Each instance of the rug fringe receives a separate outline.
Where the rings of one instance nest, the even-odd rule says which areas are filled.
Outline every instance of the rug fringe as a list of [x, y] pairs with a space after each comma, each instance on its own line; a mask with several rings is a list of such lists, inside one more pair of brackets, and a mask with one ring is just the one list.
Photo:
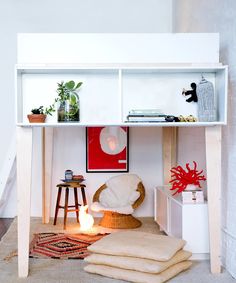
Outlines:
[[8, 261], [8, 262], [13, 258], [18, 256], [18, 252], [19, 251], [15, 250], [11, 252], [10, 252], [7, 256], [3, 258], [4, 261]]

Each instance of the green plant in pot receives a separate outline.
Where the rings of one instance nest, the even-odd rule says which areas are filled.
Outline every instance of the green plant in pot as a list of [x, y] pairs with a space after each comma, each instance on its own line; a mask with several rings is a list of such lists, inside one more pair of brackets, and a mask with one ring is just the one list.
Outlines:
[[81, 87], [82, 83], [83, 82], [79, 82], [76, 84], [72, 79], [71, 81], [58, 83], [58, 87], [57, 89], [58, 97], [54, 101], [59, 103], [58, 112], [58, 122], [76, 122], [80, 121], [80, 112], [79, 97], [77, 93], [77, 90]]
[[30, 123], [44, 123], [46, 119], [47, 115], [52, 115], [52, 111], [53, 113], [55, 110], [55, 105], [53, 104], [48, 107], [44, 108], [44, 106], [40, 106], [39, 108], [35, 108], [31, 110], [31, 114], [28, 114], [27, 116], [29, 120]]

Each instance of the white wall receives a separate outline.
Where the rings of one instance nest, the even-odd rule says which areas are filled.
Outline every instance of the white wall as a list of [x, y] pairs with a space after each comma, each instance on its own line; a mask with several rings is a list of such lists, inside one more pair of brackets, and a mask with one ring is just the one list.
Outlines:
[[[173, 0], [173, 28], [174, 32], [220, 32], [220, 61], [225, 64], [229, 64], [229, 94], [228, 125], [223, 128], [223, 152], [222, 156], [223, 160], [223, 172], [222, 211], [222, 227], [223, 231], [222, 236], [222, 261], [231, 274], [236, 278], [236, 259], [235, 255], [236, 245], [236, 224], [235, 220], [236, 202], [236, 192], [235, 188], [236, 180], [236, 173], [235, 169], [236, 163], [236, 147], [235, 143], [236, 137], [236, 116], [235, 112], [236, 102], [236, 98], [235, 94], [236, 90], [236, 40], [235, 36], [236, 30], [236, 0], [207, 0], [209, 1], [201, 0]], [[182, 131], [182, 138], [188, 134], [196, 136], [195, 130], [190, 132]], [[203, 141], [203, 131], [200, 129], [198, 139]], [[200, 153], [203, 157], [203, 152]]]
[[[15, 130], [14, 117], [14, 65], [16, 62], [16, 35], [20, 32], [66, 32], [105, 32], [109, 33], [130, 32], [136, 33], [171, 32], [172, 26], [172, 1], [168, 0], [164, 1], [160, 0], [102, 0], [98, 1], [94, 0], [70, 0], [66, 1], [60, 0], [53, 0], [49, 1], [43, 0], [38, 2], [27, 0], [19, 1], [13, 0], [1, 2], [1, 11], [4, 11], [0, 18], [0, 34], [2, 41], [0, 48], [0, 63], [1, 61], [0, 75], [2, 83], [1, 91], [2, 107], [0, 114], [1, 121], [7, 121], [7, 123], [1, 123], [0, 128], [5, 137], [1, 139], [0, 154], [0, 171], [10, 141]], [[138, 174], [142, 169], [142, 164], [136, 166], [136, 159], [140, 157], [140, 150], [143, 131], [133, 129], [130, 134], [131, 135], [130, 152], [131, 156], [130, 161], [130, 171], [136, 171]], [[16, 185], [11, 183], [7, 186], [7, 190], [14, 189], [11, 193], [11, 201], [6, 204], [0, 212], [0, 217], [10, 217], [16, 215]], [[158, 181], [160, 177], [153, 176], [154, 181], [149, 181], [147, 199], [146, 203], [140, 211], [141, 215], [153, 215], [152, 187]], [[34, 188], [32, 192], [33, 203], [32, 210], [32, 215], [41, 215], [41, 192], [38, 188]], [[150, 153], [160, 137], [160, 131], [154, 133], [149, 131], [146, 136], [150, 144]], [[89, 179], [92, 185], [94, 178], [103, 182], [107, 176], [89, 174]], [[159, 163], [153, 167], [155, 172], [151, 172], [152, 176], [159, 173]], [[63, 172], [57, 172], [55, 176], [59, 176]], [[77, 133], [77, 139], [83, 133]], [[84, 148], [84, 140], [81, 140], [82, 146]], [[147, 153], [142, 157], [148, 156], [153, 157]], [[161, 151], [157, 147], [157, 155]], [[155, 157], [149, 161], [154, 162]], [[56, 150], [58, 145], [54, 145]], [[60, 163], [61, 159], [56, 161]]]

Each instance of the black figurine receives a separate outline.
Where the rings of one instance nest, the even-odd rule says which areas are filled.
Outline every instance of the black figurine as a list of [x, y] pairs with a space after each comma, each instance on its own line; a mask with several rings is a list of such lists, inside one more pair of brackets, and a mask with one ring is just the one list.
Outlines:
[[192, 90], [187, 90], [183, 89], [182, 94], [185, 96], [190, 95], [190, 96], [187, 100], [186, 98], [186, 102], [190, 102], [189, 103], [193, 101], [196, 102], [198, 102], [198, 98], [196, 92], [196, 83], [192, 82], [194, 83], [191, 83], [191, 86]]

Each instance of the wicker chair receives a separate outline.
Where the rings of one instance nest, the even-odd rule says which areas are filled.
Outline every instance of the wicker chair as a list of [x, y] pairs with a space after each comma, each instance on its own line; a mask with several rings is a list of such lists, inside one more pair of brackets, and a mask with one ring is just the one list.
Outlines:
[[[104, 213], [102, 218], [99, 224], [100, 225], [104, 227], [116, 229], [127, 229], [140, 227], [142, 225], [141, 221], [132, 216], [132, 214], [125, 214], [112, 211], [104, 210], [100, 211]], [[136, 192], [137, 190], [140, 194], [140, 195], [136, 201], [132, 204], [132, 208], [135, 209], [139, 206], [140, 206], [143, 201], [145, 197], [145, 189], [141, 181], [140, 181], [137, 186]], [[95, 193], [93, 197], [93, 202], [99, 202], [99, 199], [101, 192], [107, 188], [107, 184], [103, 184]]]

